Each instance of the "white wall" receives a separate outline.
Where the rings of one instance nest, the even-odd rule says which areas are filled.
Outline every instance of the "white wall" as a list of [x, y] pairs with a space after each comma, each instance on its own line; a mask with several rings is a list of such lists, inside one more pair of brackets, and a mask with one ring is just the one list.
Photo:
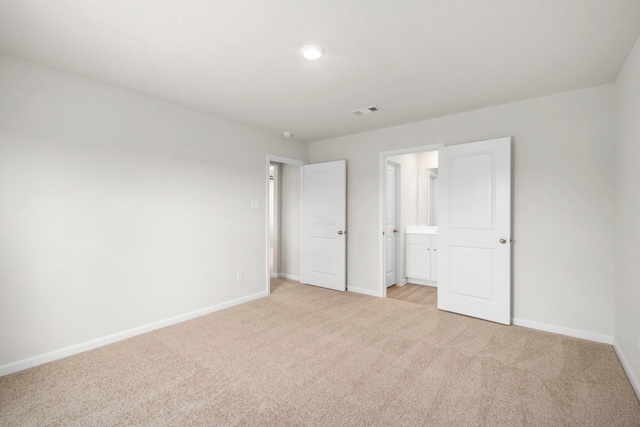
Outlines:
[[613, 143], [613, 85], [601, 86], [414, 123], [310, 144], [309, 153], [311, 163], [348, 158], [348, 261], [348, 285], [373, 291], [378, 290], [378, 247], [381, 233], [378, 227], [378, 153], [382, 151], [437, 143], [456, 144], [505, 136], [513, 136], [513, 316], [518, 319], [608, 337], [613, 336], [613, 232], [614, 228]]
[[300, 276], [300, 202], [300, 167], [283, 163], [280, 167], [282, 171], [281, 178], [282, 188], [281, 197], [282, 213], [281, 220], [282, 240], [281, 255], [281, 263], [280, 270], [281, 276], [298, 280]]
[[[276, 135], [98, 83], [0, 56], [0, 366], [200, 309], [266, 292], [266, 152], [306, 161], [308, 146]], [[250, 199], [260, 199], [260, 209], [250, 209]], [[236, 271], [244, 271], [244, 283], [236, 283]]]
[[636, 391], [640, 397], [640, 38], [636, 43], [615, 85], [616, 127], [617, 138], [616, 151], [616, 245], [615, 249], [616, 259], [615, 290], [615, 339], [619, 353], [636, 388]]

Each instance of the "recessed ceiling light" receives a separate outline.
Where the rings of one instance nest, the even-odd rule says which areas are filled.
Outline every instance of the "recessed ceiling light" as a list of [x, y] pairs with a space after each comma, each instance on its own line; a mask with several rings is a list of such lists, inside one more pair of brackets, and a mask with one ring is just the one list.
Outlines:
[[324, 53], [324, 49], [321, 46], [313, 44], [312, 44], [304, 46], [301, 50], [301, 52], [304, 57], [309, 60], [316, 60], [320, 58]]
[[284, 131], [283, 134], [284, 137], [287, 138], [291, 138], [293, 135], [293, 133], [289, 131]]

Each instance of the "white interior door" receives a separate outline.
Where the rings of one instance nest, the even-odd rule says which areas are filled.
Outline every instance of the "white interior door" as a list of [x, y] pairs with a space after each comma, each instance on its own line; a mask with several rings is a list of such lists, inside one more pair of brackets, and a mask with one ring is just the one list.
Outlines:
[[511, 261], [510, 234], [511, 202], [510, 198], [511, 170], [511, 142], [509, 137], [445, 147], [439, 149], [438, 261], [438, 308], [505, 324], [511, 324], [511, 298], [510, 265]]
[[280, 251], [279, 232], [278, 228], [279, 218], [278, 200], [280, 195], [278, 190], [279, 170], [279, 166], [275, 164], [270, 164], [269, 171], [269, 209], [268, 214], [269, 222], [269, 261], [270, 277], [278, 277], [279, 271], [279, 255]]
[[346, 291], [346, 160], [329, 162], [302, 166], [302, 231], [301, 282], [304, 283], [342, 291]]
[[396, 246], [396, 241], [398, 237], [398, 233], [396, 213], [396, 173], [398, 165], [387, 161], [386, 168], [385, 203], [385, 284], [387, 287], [396, 284], [396, 259], [397, 255]]

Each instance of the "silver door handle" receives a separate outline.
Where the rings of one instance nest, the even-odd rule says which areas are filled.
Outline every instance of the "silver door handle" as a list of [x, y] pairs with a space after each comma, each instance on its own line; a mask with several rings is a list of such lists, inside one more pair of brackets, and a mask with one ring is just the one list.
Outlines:
[[503, 238], [500, 238], [499, 241], [501, 244], [506, 244], [507, 240]]
[[397, 229], [393, 229], [393, 233], [398, 233], [398, 230]]
[[338, 230], [338, 235], [342, 235], [347, 233], [345, 231], [344, 233], [341, 229], [339, 232]]

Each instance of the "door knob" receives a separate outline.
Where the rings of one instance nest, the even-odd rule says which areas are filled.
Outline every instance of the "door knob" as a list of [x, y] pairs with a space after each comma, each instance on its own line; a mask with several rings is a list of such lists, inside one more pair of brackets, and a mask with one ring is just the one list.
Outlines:
[[341, 229], [339, 232], [338, 230], [338, 235], [343, 235], [344, 233]]
[[507, 240], [503, 238], [500, 238], [499, 241], [501, 244], [506, 244]]
[[393, 233], [397, 233], [399, 231], [397, 229], [393, 229]]

